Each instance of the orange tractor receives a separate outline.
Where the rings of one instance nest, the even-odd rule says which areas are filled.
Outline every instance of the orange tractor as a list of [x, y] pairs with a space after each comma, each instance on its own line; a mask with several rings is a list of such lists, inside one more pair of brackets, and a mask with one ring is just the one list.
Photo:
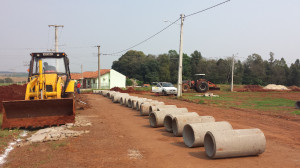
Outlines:
[[208, 91], [209, 90], [220, 90], [220, 88], [215, 84], [202, 78], [205, 74], [195, 74], [196, 76], [200, 76], [201, 78], [196, 80], [189, 80], [183, 81], [182, 87], [182, 91], [184, 92], [188, 92], [190, 89], [194, 89], [198, 92], [199, 92], [203, 93]]

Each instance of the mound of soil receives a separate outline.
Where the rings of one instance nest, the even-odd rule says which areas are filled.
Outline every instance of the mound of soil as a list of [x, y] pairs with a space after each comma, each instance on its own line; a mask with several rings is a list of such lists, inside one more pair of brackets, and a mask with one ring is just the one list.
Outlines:
[[130, 87], [125, 90], [122, 89], [118, 87], [115, 87], [109, 90], [114, 91], [116, 91], [122, 93], [145, 93], [148, 91], [137, 91], [132, 87]]
[[291, 86], [287, 88], [291, 89], [289, 90], [296, 91], [300, 91], [300, 87], [296, 86]]
[[2, 101], [17, 100], [24, 100], [25, 96], [26, 88], [27, 85], [26, 84], [22, 85], [18, 85], [14, 84], [13, 85], [5, 86], [0, 86], [0, 110], [2, 113]]
[[243, 88], [235, 89], [235, 91], [240, 92], [263, 92], [267, 90], [262, 89], [264, 88], [258, 85], [245, 85]]

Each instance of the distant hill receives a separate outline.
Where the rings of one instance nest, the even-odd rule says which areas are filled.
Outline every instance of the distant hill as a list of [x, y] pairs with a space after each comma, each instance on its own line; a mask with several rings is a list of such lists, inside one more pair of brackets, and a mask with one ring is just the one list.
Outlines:
[[4, 71], [0, 71], [0, 76], [15, 77], [28, 77], [28, 73], [26, 72], [14, 72]]

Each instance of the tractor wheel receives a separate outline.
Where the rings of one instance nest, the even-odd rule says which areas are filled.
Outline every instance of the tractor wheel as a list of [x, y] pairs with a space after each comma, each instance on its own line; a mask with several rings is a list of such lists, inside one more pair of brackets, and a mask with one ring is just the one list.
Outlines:
[[206, 81], [201, 81], [196, 84], [196, 88], [197, 92], [201, 92], [201, 93], [205, 92], [209, 89], [208, 84]]
[[182, 85], [182, 91], [185, 92], [189, 92], [190, 88], [189, 84], [186, 83]]

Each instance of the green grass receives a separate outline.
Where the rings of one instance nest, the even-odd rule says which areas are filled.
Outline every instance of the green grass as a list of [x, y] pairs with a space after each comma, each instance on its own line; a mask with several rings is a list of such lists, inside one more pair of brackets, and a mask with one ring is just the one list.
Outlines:
[[300, 110], [297, 110], [295, 111], [290, 112], [293, 114], [300, 115]]
[[278, 93], [276, 92], [268, 92], [267, 94], [264, 92], [236, 92], [220, 91], [222, 92], [217, 92], [219, 96], [220, 97], [203, 97], [201, 93], [184, 93], [182, 98], [181, 99], [187, 100], [200, 104], [206, 104], [211, 106], [215, 106], [225, 108], [236, 108], [245, 109], [262, 110], [278, 112], [283, 111], [288, 111], [298, 115], [300, 112], [294, 111], [296, 112], [291, 112], [294, 110], [294, 106], [295, 102], [292, 100], [272, 96], [272, 93]]
[[152, 87], [151, 86], [149, 87], [135, 87], [134, 90], [139, 91], [151, 91]]

